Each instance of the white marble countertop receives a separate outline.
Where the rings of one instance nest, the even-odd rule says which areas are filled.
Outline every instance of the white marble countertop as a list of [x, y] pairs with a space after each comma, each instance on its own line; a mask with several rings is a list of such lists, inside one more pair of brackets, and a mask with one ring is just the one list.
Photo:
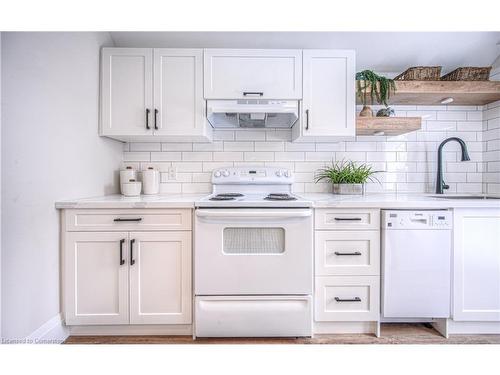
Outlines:
[[195, 202], [208, 194], [165, 194], [146, 196], [148, 195], [142, 195], [138, 197], [126, 197], [120, 194], [70, 200], [58, 201], [55, 205], [56, 209], [79, 208], [106, 208], [110, 209], [117, 208], [193, 208]]
[[[500, 208], [500, 199], [459, 199], [439, 198], [432, 194], [410, 194], [378, 193], [368, 194], [360, 196], [350, 195], [337, 195], [326, 193], [304, 193], [299, 195], [305, 199], [310, 200], [314, 202], [313, 207], [318, 208], [326, 208], [330, 207], [345, 208], [362, 208], [413, 209], [446, 208], [473, 207], [471, 208], [488, 207]], [[460, 196], [478, 196], [483, 194], [448, 194], [447, 197]]]
[[[298, 193], [300, 197], [314, 202], [313, 207], [318, 208], [327, 208], [331, 207], [342, 208], [362, 208], [427, 209], [431, 208], [486, 207], [500, 208], [500, 199], [449, 199], [437, 198], [430, 194], [407, 194], [379, 193], [367, 194], [363, 196], [345, 195], [336, 195], [329, 193]], [[54, 205], [57, 209], [80, 208], [105, 208], [109, 209], [124, 208], [194, 208], [194, 203], [208, 194], [169, 194], [153, 196], [125, 197], [119, 194], [105, 196], [70, 200], [59, 201]], [[459, 196], [466, 196], [469, 194], [455, 194]], [[454, 195], [446, 195], [451, 197]]]

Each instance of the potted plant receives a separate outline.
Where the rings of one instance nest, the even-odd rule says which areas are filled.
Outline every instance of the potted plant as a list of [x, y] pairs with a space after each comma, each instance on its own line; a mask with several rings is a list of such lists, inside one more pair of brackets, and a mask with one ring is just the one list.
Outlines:
[[377, 74], [370, 70], [365, 70], [360, 72], [356, 73], [356, 87], [357, 95], [363, 105], [363, 108], [359, 115], [363, 117], [369, 117], [373, 116], [373, 112], [367, 103], [370, 99], [369, 105], [373, 105], [375, 99], [378, 104], [384, 104], [387, 108], [389, 98], [396, 90], [394, 80]]
[[352, 161], [343, 161], [336, 162], [332, 161], [332, 164], [316, 171], [315, 178], [315, 182], [326, 181], [333, 184], [333, 194], [340, 194], [361, 195], [365, 193], [365, 183], [368, 181], [380, 181], [373, 175], [379, 172], [373, 170], [371, 166], [363, 163], [358, 165]]

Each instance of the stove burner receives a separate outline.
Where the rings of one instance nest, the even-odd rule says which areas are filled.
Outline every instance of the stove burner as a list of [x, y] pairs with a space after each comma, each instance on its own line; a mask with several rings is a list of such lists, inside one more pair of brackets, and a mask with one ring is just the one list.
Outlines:
[[264, 198], [265, 200], [280, 201], [289, 201], [298, 199], [285, 193], [273, 193], [271, 194], [270, 194]]
[[244, 196], [243, 194], [239, 193], [222, 193], [220, 194], [215, 195], [218, 197], [240, 197]]
[[236, 197], [241, 197], [245, 195], [238, 193], [220, 193], [222, 194], [218, 194], [210, 198], [210, 200], [215, 201], [224, 201], [235, 200]]
[[235, 198], [233, 197], [218, 196], [214, 196], [214, 197], [209, 198], [209, 200], [214, 201], [224, 201], [235, 200]]

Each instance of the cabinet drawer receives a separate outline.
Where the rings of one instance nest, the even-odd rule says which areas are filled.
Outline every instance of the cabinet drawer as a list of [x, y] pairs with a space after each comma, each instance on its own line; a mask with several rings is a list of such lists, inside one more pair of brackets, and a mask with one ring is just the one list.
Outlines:
[[380, 236], [379, 231], [315, 231], [315, 269], [316, 275], [380, 275]]
[[380, 294], [380, 281], [379, 276], [339, 276], [321, 277], [316, 277], [315, 288], [315, 321], [373, 321], [379, 319]]
[[66, 210], [66, 231], [126, 231], [159, 230], [163, 231], [168, 230], [191, 230], [191, 209], [120, 209], [116, 210], [92, 209], [77, 209], [75, 210]]
[[350, 230], [352, 229], [356, 230], [373, 229], [379, 229], [380, 223], [380, 210], [376, 209], [315, 209], [315, 229], [323, 229], [342, 230], [346, 229]]

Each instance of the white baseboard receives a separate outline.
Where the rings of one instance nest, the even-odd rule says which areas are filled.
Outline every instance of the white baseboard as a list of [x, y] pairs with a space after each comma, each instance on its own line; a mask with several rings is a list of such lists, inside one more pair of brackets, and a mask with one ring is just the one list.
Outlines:
[[26, 343], [31, 344], [60, 344], [66, 340], [69, 335], [69, 331], [63, 322], [61, 315], [58, 314], [52, 318], [45, 323], [36, 330], [26, 337]]
[[487, 321], [481, 322], [476, 322], [460, 321], [448, 320], [448, 333], [451, 334], [500, 334], [500, 322]]

